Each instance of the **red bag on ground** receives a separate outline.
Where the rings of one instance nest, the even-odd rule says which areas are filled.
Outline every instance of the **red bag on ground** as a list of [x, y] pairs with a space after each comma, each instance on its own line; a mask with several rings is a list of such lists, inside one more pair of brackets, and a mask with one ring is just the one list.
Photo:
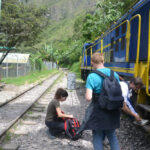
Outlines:
[[79, 134], [77, 134], [77, 132], [80, 126], [80, 121], [79, 123], [78, 119], [74, 118], [68, 118], [70, 119], [66, 119], [64, 125], [65, 132], [67, 136], [73, 140], [77, 140], [81, 137], [81, 133]]

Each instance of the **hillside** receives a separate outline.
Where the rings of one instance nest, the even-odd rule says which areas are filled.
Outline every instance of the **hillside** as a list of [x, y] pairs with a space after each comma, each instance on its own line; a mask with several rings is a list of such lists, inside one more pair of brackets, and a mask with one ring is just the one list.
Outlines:
[[44, 5], [48, 6], [49, 13], [48, 14], [48, 15], [51, 20], [55, 20], [57, 21], [62, 20], [68, 18], [74, 17], [78, 14], [83, 11], [85, 12], [89, 11], [96, 6], [96, 1], [98, 0], [30, 0], [29, 3], [33, 3], [39, 5]]
[[48, 6], [48, 12], [47, 16], [49, 20], [50, 24], [46, 30], [42, 33], [41, 38], [41, 42], [35, 47], [41, 47], [46, 44], [44, 43], [51, 44], [52, 42], [54, 49], [60, 49], [63, 42], [72, 37], [73, 33], [73, 28], [74, 22], [77, 17], [82, 15], [86, 13], [87, 12], [92, 12], [92, 9], [94, 9], [96, 5], [96, 1], [98, 0], [31, 0], [27, 3], [33, 3], [39, 5], [44, 5]]

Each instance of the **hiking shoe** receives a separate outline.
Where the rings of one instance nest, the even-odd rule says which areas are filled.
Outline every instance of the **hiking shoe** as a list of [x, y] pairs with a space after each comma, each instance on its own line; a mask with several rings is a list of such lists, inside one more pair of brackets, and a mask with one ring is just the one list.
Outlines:
[[140, 123], [142, 126], [146, 125], [149, 121], [149, 120], [142, 119], [140, 122]]
[[149, 120], [142, 119], [141, 121], [134, 121], [133, 123], [137, 125], [142, 126], [146, 125], [149, 121]]

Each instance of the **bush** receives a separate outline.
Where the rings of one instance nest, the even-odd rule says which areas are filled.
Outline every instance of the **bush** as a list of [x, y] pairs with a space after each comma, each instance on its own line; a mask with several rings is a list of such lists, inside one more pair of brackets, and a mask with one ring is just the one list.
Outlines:
[[79, 79], [81, 74], [80, 69], [80, 62], [77, 62], [73, 63], [74, 64], [70, 67], [70, 71], [76, 73], [76, 74]]

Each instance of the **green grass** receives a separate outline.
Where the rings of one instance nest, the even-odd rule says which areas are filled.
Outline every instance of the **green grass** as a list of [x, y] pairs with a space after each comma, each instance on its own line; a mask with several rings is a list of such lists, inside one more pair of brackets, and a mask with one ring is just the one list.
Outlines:
[[29, 114], [33, 114], [33, 112], [31, 111], [26, 112]]
[[81, 78], [80, 66], [80, 62], [77, 62], [75, 63], [71, 66], [69, 70], [72, 72], [76, 73], [77, 77], [77, 78]]
[[6, 78], [2, 79], [3, 82], [7, 84], [13, 84], [19, 86], [19, 85], [23, 85], [27, 83], [33, 83], [37, 81], [42, 78], [49, 76], [51, 74], [53, 74], [57, 72], [57, 70], [55, 69], [51, 70], [42, 70], [41, 72], [37, 71], [34, 72], [28, 75], [20, 77], [14, 78]]
[[8, 143], [6, 142], [10, 141], [11, 137], [11, 133], [8, 131], [5, 136], [4, 142]]

